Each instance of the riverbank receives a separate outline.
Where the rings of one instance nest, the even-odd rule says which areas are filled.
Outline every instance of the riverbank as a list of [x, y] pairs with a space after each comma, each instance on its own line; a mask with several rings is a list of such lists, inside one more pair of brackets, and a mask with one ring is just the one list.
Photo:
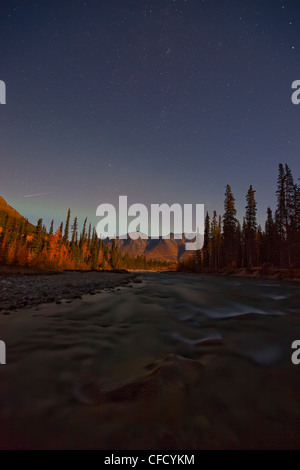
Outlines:
[[42, 272], [35, 270], [24, 272], [16, 271], [0, 275], [0, 313], [9, 314], [12, 310], [37, 305], [43, 303], [49, 303], [54, 302], [58, 303], [69, 302], [73, 299], [80, 299], [83, 294], [95, 294], [104, 290], [108, 291], [122, 286], [126, 286], [132, 282], [139, 282], [137, 273], [100, 272], [92, 271], [78, 272], [74, 271], [54, 272]]
[[245, 278], [260, 279], [281, 281], [288, 282], [300, 282], [300, 269], [271, 268], [251, 268], [253, 269], [238, 268], [234, 269], [225, 268], [218, 270], [214, 271], [211, 269], [204, 269], [201, 271], [175, 271], [181, 274], [193, 274], [213, 276], [219, 276], [239, 278]]
[[240, 268], [241, 269], [229, 270], [224, 270], [213, 274], [220, 276], [224, 275], [225, 276], [235, 277], [264, 279], [291, 282], [300, 282], [300, 269], [295, 269], [273, 268], [254, 268], [250, 269]]

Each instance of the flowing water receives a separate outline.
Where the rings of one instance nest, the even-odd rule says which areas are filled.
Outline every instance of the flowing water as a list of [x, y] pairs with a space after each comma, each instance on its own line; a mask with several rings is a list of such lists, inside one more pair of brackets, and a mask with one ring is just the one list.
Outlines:
[[300, 448], [300, 367], [291, 362], [291, 343], [300, 337], [300, 285], [255, 279], [208, 277], [192, 274], [151, 273], [142, 275], [143, 283], [83, 297], [71, 303], [47, 304], [0, 317], [0, 338], [7, 343], [7, 364], [0, 367], [0, 448], [88, 448], [111, 449], [179, 449], [224, 448]]

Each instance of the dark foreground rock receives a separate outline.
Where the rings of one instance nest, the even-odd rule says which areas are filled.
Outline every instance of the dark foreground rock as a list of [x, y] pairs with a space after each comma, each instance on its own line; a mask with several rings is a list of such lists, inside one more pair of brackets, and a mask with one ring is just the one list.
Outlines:
[[188, 389], [193, 386], [201, 380], [202, 365], [197, 361], [179, 356], [174, 354], [169, 354], [156, 364], [150, 364], [144, 368], [152, 370], [149, 373], [130, 383], [112, 390], [101, 390], [101, 383], [89, 384], [83, 387], [80, 392], [76, 391], [76, 398], [80, 403], [96, 406], [104, 402], [114, 402], [119, 403], [135, 401], [137, 400], [150, 401], [155, 397], [172, 393], [185, 394]]

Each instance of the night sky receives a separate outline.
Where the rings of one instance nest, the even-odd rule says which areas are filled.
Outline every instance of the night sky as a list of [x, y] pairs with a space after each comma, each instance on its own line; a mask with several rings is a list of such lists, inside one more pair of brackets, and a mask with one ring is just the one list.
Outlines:
[[300, 175], [300, 107], [291, 103], [291, 82], [300, 79], [300, 1], [169, 0], [143, 1], [124, 0], [96, 1], [77, 1], [26, 2], [2, 1], [0, 8], [0, 79], [5, 81], [7, 89], [7, 104], [0, 106], [1, 197], [34, 223], [41, 216], [48, 225], [53, 216], [56, 224], [65, 217], [68, 206], [82, 220], [86, 215], [94, 223], [96, 207], [101, 203], [116, 203], [119, 195], [127, 195], [130, 203], [203, 203], [210, 213], [215, 209], [222, 214], [225, 185], [230, 184], [236, 199], [239, 219], [244, 215], [245, 195], [251, 183], [256, 190], [259, 223], [264, 221], [267, 206], [275, 207], [275, 189], [279, 162], [288, 163], [296, 180]]

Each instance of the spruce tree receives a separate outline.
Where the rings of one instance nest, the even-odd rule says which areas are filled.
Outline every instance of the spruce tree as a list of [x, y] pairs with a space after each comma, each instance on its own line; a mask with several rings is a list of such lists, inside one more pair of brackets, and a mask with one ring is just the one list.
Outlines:
[[232, 192], [230, 185], [226, 186], [224, 206], [225, 211], [223, 217], [223, 246], [225, 265], [228, 266], [236, 266], [237, 262], [237, 224], [235, 204], [235, 199]]
[[286, 209], [286, 215], [285, 224], [287, 257], [287, 261], [288, 267], [291, 267], [293, 263], [292, 254], [292, 249], [295, 242], [296, 230], [296, 189], [291, 171], [288, 165], [285, 163], [285, 187]]
[[275, 214], [275, 219], [276, 227], [280, 241], [283, 242], [285, 239], [285, 233], [286, 211], [285, 185], [285, 174], [283, 164], [279, 163], [279, 172], [277, 182], [277, 188], [276, 192], [277, 198], [277, 206]]
[[68, 245], [69, 235], [69, 230], [70, 220], [71, 212], [70, 207], [68, 210], [66, 222], [64, 235], [63, 238], [63, 242], [66, 246]]
[[91, 222], [89, 225], [87, 240], [87, 244], [88, 250], [90, 250], [91, 238]]
[[40, 253], [42, 250], [44, 242], [43, 220], [43, 219], [40, 218], [37, 223], [34, 235], [33, 236], [31, 247], [31, 252], [36, 255]]
[[295, 184], [295, 226], [296, 232], [300, 232], [300, 185]]
[[70, 246], [72, 255], [75, 259], [76, 258], [77, 252], [77, 237], [78, 221], [77, 217], [75, 217], [71, 229], [71, 246]]
[[54, 231], [54, 223], [53, 219], [52, 219], [50, 227], [49, 234], [50, 236], [53, 235]]
[[246, 207], [246, 211], [245, 224], [246, 222], [245, 240], [247, 259], [247, 266], [250, 267], [252, 266], [254, 260], [255, 246], [255, 241], [257, 228], [256, 213], [256, 209], [255, 192], [251, 184], [246, 197], [247, 204]]
[[85, 245], [86, 239], [86, 230], [87, 218], [85, 218], [82, 231], [80, 236], [80, 240], [79, 245], [80, 249], [82, 250], [84, 243]]
[[265, 225], [265, 233], [264, 238], [265, 242], [264, 247], [264, 258], [267, 266], [273, 266], [277, 264], [279, 260], [277, 256], [277, 249], [276, 251], [277, 243], [276, 228], [274, 223], [272, 211], [269, 206], [267, 209], [267, 219]]
[[202, 247], [203, 253], [203, 266], [205, 267], [209, 267], [210, 263], [210, 253], [211, 247], [210, 222], [210, 218], [208, 213], [207, 211], [205, 219], [204, 238], [203, 249]]
[[219, 245], [220, 241], [219, 224], [217, 218], [217, 213], [218, 212], [214, 211], [211, 226], [211, 241], [212, 261], [212, 265], [214, 270], [217, 270], [219, 267], [219, 253], [220, 247]]
[[94, 269], [98, 269], [99, 251], [99, 247], [97, 234], [95, 228], [93, 228], [91, 244], [91, 268]]
[[285, 217], [286, 215], [285, 222], [285, 229], [288, 236], [290, 230], [294, 227], [295, 215], [295, 186], [292, 174], [289, 166], [285, 163], [285, 198], [286, 206]]

